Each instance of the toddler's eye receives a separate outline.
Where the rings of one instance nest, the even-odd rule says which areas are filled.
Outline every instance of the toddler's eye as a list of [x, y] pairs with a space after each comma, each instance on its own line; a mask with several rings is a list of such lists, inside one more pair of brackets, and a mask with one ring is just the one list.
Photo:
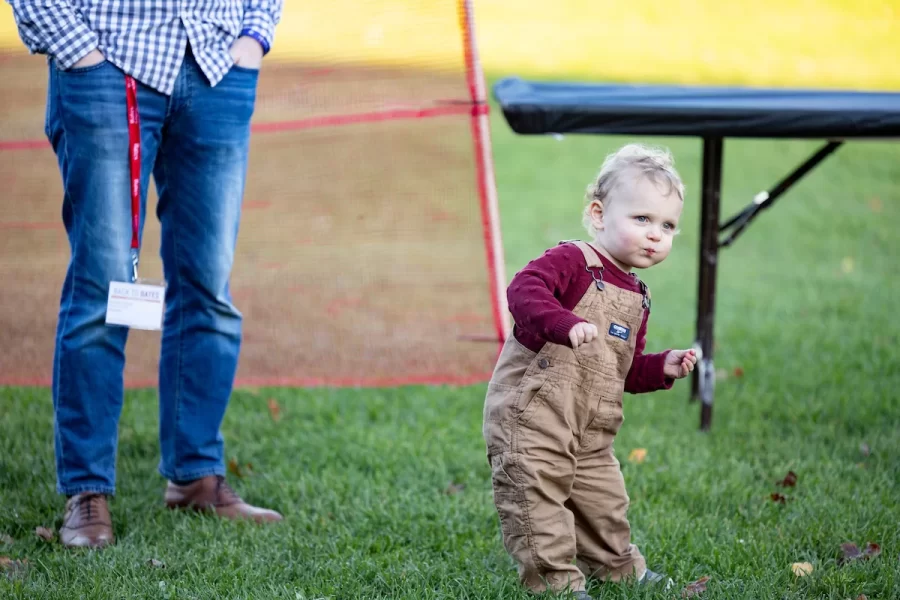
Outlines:
[[674, 230], [675, 228], [674, 224], [670, 223], [665, 223], [664, 226], [667, 230]]
[[643, 223], [648, 221], [647, 217], [645, 216], [638, 216], [634, 218], [639, 222]]

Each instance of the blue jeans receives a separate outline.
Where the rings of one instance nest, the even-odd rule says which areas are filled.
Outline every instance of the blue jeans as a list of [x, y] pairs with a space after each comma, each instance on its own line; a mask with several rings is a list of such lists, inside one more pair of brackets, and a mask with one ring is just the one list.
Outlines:
[[[240, 349], [242, 316], [231, 301], [229, 289], [247, 167], [251, 115], [254, 109], [258, 71], [236, 67], [216, 86], [211, 88], [189, 53], [181, 68], [174, 93], [169, 97], [137, 83], [142, 153], [141, 228], [146, 215], [146, 193], [152, 173], [159, 196], [157, 213], [161, 226], [161, 254], [167, 286], [159, 368], [160, 473], [169, 480], [186, 481], [213, 474], [224, 475], [224, 444], [220, 429], [232, 389]], [[62, 289], [53, 368], [57, 491], [68, 496], [86, 491], [115, 493], [118, 421], [123, 403], [126, 329], [104, 325], [109, 282], [131, 280], [130, 252], [131, 222], [125, 74], [110, 62], [61, 72], [50, 62], [45, 131], [58, 159], [64, 190], [62, 215], [72, 252]]]

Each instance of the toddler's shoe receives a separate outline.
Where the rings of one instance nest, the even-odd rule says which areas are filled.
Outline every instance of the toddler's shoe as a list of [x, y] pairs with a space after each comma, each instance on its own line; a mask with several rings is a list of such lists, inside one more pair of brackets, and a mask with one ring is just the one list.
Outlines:
[[654, 572], [648, 569], [647, 569], [642, 577], [637, 581], [641, 585], [659, 585], [664, 584], [664, 589], [667, 590], [674, 586], [674, 581], [670, 578], [662, 574]]

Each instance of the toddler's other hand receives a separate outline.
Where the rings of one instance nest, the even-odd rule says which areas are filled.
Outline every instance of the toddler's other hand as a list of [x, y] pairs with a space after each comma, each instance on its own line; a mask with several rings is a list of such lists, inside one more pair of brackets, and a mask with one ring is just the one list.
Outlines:
[[589, 323], [581, 322], [572, 327], [568, 335], [572, 348], [575, 349], [580, 345], [589, 343], [595, 339], [598, 335], [598, 330], [596, 326]]
[[684, 378], [691, 372], [692, 372], [697, 361], [697, 357], [694, 349], [688, 350], [674, 350], [669, 352], [666, 358], [664, 368], [664, 375], [669, 378], [676, 379]]

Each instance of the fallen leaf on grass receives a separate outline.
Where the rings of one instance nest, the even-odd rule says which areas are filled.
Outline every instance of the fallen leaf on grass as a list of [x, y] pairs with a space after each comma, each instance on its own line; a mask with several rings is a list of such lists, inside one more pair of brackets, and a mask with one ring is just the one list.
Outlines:
[[152, 558], [147, 561], [147, 566], [154, 568], [163, 568], [163, 569], [167, 566], [163, 562], [153, 558]]
[[698, 595], [707, 590], [707, 582], [711, 579], [707, 576], [704, 576], [694, 582], [690, 583], [682, 590], [682, 598], [689, 598]]
[[24, 575], [28, 567], [28, 563], [27, 559], [15, 560], [5, 556], [0, 556], [0, 572], [2, 572], [10, 579]]
[[55, 534], [50, 530], [44, 527], [37, 527], [35, 530], [35, 534], [39, 537], [43, 539], [48, 542], [52, 542], [55, 538]]
[[228, 463], [228, 471], [237, 477], [242, 478], [248, 475], [252, 474], [252, 464], [248, 463], [242, 467], [234, 458], [231, 458]]
[[786, 504], [786, 500], [787, 500], [785, 496], [779, 493], [773, 493], [769, 496], [773, 502], [781, 503], [782, 504]]
[[860, 444], [860, 451], [863, 455], [864, 456], [868, 456], [871, 454], [871, 450], [868, 444], [864, 442]]
[[873, 558], [881, 554], [881, 549], [879, 545], [875, 543], [869, 542], [864, 553], [867, 558]]
[[791, 564], [791, 569], [793, 573], [796, 577], [803, 577], [809, 575], [813, 572], [814, 568], [811, 563], [806, 562], [798, 563], [800, 562]]
[[647, 450], [643, 448], [635, 448], [629, 453], [628, 460], [629, 462], [641, 464], [646, 458]]
[[740, 367], [735, 367], [733, 371], [733, 373], [734, 377], [739, 378], [743, 377], [744, 374], [744, 370]]
[[10, 545], [14, 544], [15, 540], [10, 536], [6, 534], [0, 534], [0, 544], [9, 545]]
[[789, 471], [785, 477], [780, 481], [775, 484], [783, 487], [792, 487], [796, 486], [797, 480], [797, 475], [793, 471]]
[[454, 495], [464, 490], [466, 486], [463, 484], [458, 484], [451, 481], [445, 490], [445, 495]]
[[871, 211], [875, 213], [881, 213], [883, 208], [882, 200], [878, 197], [872, 197], [869, 202], [869, 206]]
[[881, 552], [880, 546], [875, 543], [869, 542], [863, 552], [853, 543], [847, 543], [841, 544], [841, 548], [843, 556], [839, 559], [839, 564], [842, 565], [855, 560], [864, 560], [878, 556]]
[[280, 418], [280, 406], [274, 398], [268, 398], [268, 408], [273, 421], [277, 422]]
[[858, 600], [868, 600], [867, 596], [865, 594], [861, 594], [855, 599]]

